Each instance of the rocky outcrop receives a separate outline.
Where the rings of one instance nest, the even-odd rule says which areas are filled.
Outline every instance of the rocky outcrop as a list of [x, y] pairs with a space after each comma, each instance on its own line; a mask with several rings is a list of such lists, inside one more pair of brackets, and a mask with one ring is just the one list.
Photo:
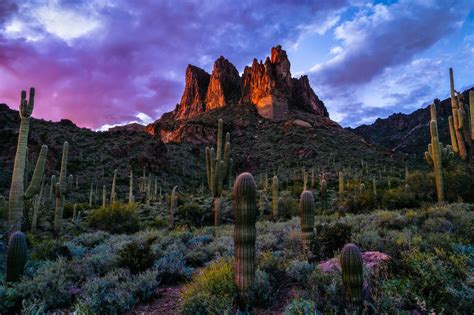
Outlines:
[[186, 72], [185, 88], [180, 102], [177, 106], [173, 114], [173, 118], [178, 119], [188, 119], [200, 114], [206, 110], [206, 97], [209, 85], [210, 75], [202, 69], [192, 65], [188, 65]]
[[242, 82], [242, 97], [241, 102], [248, 102], [255, 105], [262, 116], [269, 119], [276, 120], [281, 120], [287, 118], [288, 114], [291, 110], [297, 109], [309, 112], [319, 116], [329, 117], [327, 111], [324, 105], [318, 98], [310, 86], [307, 76], [296, 79], [291, 77], [290, 64], [286, 52], [279, 46], [272, 48], [271, 57], [266, 59], [264, 63], [258, 62], [255, 58], [251, 67], [245, 67]]
[[211, 75], [206, 98], [206, 110], [211, 110], [222, 107], [229, 104], [234, 104], [238, 101], [240, 94], [240, 76], [235, 66], [222, 56], [215, 61], [213, 70]]
[[322, 118], [329, 118], [328, 113], [323, 103], [319, 99], [310, 86], [307, 75], [298, 79], [292, 78], [290, 69], [291, 65], [285, 50], [280, 45], [272, 48], [270, 57], [267, 57], [264, 63], [255, 59], [250, 67], [245, 67], [242, 79], [234, 65], [222, 56], [215, 61], [213, 70], [211, 75], [196, 66], [188, 65], [186, 72], [186, 84], [181, 100], [174, 111], [168, 116], [164, 115], [165, 119], [171, 118], [175, 120], [186, 120], [198, 116], [202, 113], [231, 105], [241, 104], [250, 104], [256, 107], [260, 115], [265, 118], [278, 121], [287, 119], [289, 114], [294, 111], [303, 111]]

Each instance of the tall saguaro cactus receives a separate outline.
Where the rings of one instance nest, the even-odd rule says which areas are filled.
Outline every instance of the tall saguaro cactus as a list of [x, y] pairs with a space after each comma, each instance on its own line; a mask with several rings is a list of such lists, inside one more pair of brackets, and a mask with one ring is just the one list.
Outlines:
[[63, 147], [61, 166], [59, 178], [59, 182], [56, 183], [55, 190], [56, 202], [54, 220], [54, 237], [60, 237], [62, 230], [62, 224], [63, 214], [64, 208], [65, 196], [67, 192], [67, 166], [69, 145], [67, 141], [65, 141]]
[[256, 214], [257, 216], [256, 201], [257, 190], [253, 176], [249, 173], [242, 173], [237, 178], [233, 188], [233, 198], [234, 196], [233, 208], [235, 221], [234, 232], [235, 279], [235, 283], [239, 292], [239, 300], [242, 307], [248, 304], [250, 299], [250, 290], [255, 280], [255, 263], [256, 251], [255, 247], [256, 239]]
[[232, 161], [230, 157], [230, 133], [226, 133], [224, 148], [223, 145], [223, 119], [218, 119], [218, 127], [216, 143], [217, 147], [215, 151], [214, 148], [206, 147], [205, 151], [206, 161], [206, 171], [209, 189], [213, 198], [215, 225], [219, 225], [221, 218], [220, 211], [221, 213], [221, 203], [219, 199], [222, 193], [226, 179], [230, 177]]
[[327, 187], [327, 183], [325, 179], [322, 179], [321, 181], [320, 188], [321, 204], [322, 210], [323, 208], [323, 213], [328, 210], [328, 196]]
[[363, 298], [363, 264], [362, 255], [359, 248], [355, 245], [350, 243], [344, 246], [341, 252], [340, 261], [341, 261], [342, 277], [344, 288], [345, 288], [346, 296], [350, 303], [354, 305], [357, 305], [361, 303]]
[[314, 198], [313, 194], [310, 190], [306, 190], [301, 193], [300, 199], [301, 221], [302, 238], [304, 251], [305, 251], [308, 257], [312, 255], [312, 246], [314, 235]]
[[425, 152], [425, 158], [429, 165], [433, 167], [433, 169], [435, 180], [437, 196], [438, 201], [444, 201], [445, 199], [444, 173], [444, 169], [452, 158], [453, 157], [453, 153], [450, 146], [448, 145], [444, 148], [439, 140], [438, 135], [438, 130], [436, 121], [432, 120], [430, 123], [431, 143], [428, 146], [428, 151]]
[[11, 185], [9, 196], [9, 209], [8, 220], [11, 232], [21, 230], [23, 218], [24, 208], [24, 200], [32, 197], [38, 193], [43, 175], [47, 152], [47, 146], [42, 146], [36, 165], [32, 180], [28, 188], [25, 193], [25, 170], [27, 159], [27, 148], [30, 122], [30, 118], [34, 108], [35, 89], [31, 87], [28, 101], [26, 98], [26, 91], [21, 91], [21, 98], [19, 110], [20, 124], [18, 139]]

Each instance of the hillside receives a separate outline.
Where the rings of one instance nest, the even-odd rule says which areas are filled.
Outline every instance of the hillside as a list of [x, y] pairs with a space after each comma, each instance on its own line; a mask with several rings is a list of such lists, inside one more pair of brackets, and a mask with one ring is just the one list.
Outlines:
[[[430, 135], [429, 134], [430, 109], [428, 105], [427, 107], [419, 109], [409, 114], [395, 113], [384, 119], [379, 118], [372, 125], [364, 125], [354, 128], [348, 128], [346, 129], [364, 138], [370, 142], [387, 148], [394, 151], [412, 154], [416, 154], [420, 159], [426, 150]], [[438, 128], [440, 139], [444, 144], [450, 144], [449, 128], [448, 123], [448, 116], [452, 115], [450, 97], [441, 101], [437, 100], [436, 103], [438, 119]], [[463, 91], [464, 99], [468, 99], [469, 90]]]

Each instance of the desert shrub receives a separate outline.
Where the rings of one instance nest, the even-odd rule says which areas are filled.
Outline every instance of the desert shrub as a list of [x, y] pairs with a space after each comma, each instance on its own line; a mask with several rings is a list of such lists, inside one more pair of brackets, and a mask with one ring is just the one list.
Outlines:
[[400, 187], [399, 188], [389, 189], [384, 192], [382, 201], [384, 206], [388, 209], [392, 209], [411, 208], [420, 206], [420, 200], [416, 198], [414, 194], [410, 192], [405, 192], [404, 188]]
[[0, 196], [0, 220], [1, 218], [3, 222], [4, 219], [7, 219], [8, 211], [8, 203], [4, 197], [2, 196]]
[[446, 199], [450, 201], [457, 201], [460, 199], [466, 202], [474, 203], [474, 171], [457, 166], [453, 169], [446, 172]]
[[[338, 271], [324, 272], [318, 266], [311, 274], [304, 283], [306, 289], [312, 301], [317, 301], [318, 305], [318, 308], [332, 311], [334, 305], [344, 305], [343, 296], [343, 287], [341, 274]], [[334, 313], [338, 313], [336, 308]]]
[[193, 225], [198, 226], [202, 226], [205, 222], [206, 217], [205, 215], [210, 211], [204, 207], [199, 206], [197, 203], [193, 202], [194, 203], [190, 203], [179, 206], [179, 207], [177, 212], [180, 217], [185, 219], [187, 221], [191, 222]]
[[96, 228], [113, 233], [131, 233], [137, 231], [139, 228], [139, 223], [135, 205], [128, 205], [116, 203], [106, 207], [92, 210], [89, 216], [89, 225], [94, 228]]
[[294, 261], [290, 261], [286, 269], [286, 275], [289, 280], [297, 283], [301, 283], [305, 281], [309, 275], [313, 272], [314, 268], [314, 265], [309, 263], [306, 261], [292, 260]]
[[433, 309], [439, 312], [444, 309], [457, 310], [463, 314], [466, 310], [459, 310], [460, 301], [459, 295], [455, 293], [464, 289], [463, 282], [467, 275], [467, 257], [463, 255], [459, 255], [447, 252], [443, 250], [436, 250], [435, 253], [422, 252], [416, 249], [412, 249], [404, 254], [400, 262], [401, 273], [398, 275], [404, 278], [413, 279], [412, 293], [423, 299], [428, 307]]
[[419, 171], [412, 171], [409, 175], [407, 183], [409, 184], [412, 193], [416, 199], [423, 201], [432, 201], [435, 195], [434, 179], [432, 173], [427, 173]]
[[3, 314], [14, 314], [19, 310], [21, 301], [21, 297], [18, 293], [16, 289], [10, 286], [5, 286], [0, 284], [0, 313]]
[[422, 229], [427, 232], [439, 232], [441, 233], [446, 232], [450, 232], [453, 228], [452, 223], [448, 220], [444, 218], [440, 217], [435, 217], [431, 218], [428, 218], [428, 219], [424, 221]]
[[110, 238], [111, 235], [109, 233], [102, 231], [98, 231], [91, 233], [87, 233], [81, 234], [74, 239], [75, 243], [83, 246], [88, 248], [92, 248], [105, 241]]
[[285, 219], [289, 219], [294, 216], [299, 214], [299, 204], [298, 200], [290, 196], [286, 196], [281, 198], [279, 204], [279, 217]]
[[265, 251], [258, 256], [257, 261], [257, 265], [259, 269], [264, 271], [272, 276], [277, 282], [282, 282], [285, 277], [287, 265], [284, 255], [282, 251]]
[[260, 306], [264, 307], [270, 305], [272, 296], [272, 288], [269, 274], [264, 271], [260, 270], [256, 270], [255, 279], [254, 284], [251, 289], [251, 297], [253, 305]]
[[166, 228], [168, 225], [168, 220], [160, 217], [156, 217], [149, 225], [150, 227], [159, 229], [164, 228]]
[[199, 274], [195, 275], [190, 283], [186, 285], [182, 293], [182, 302], [180, 311], [184, 314], [217, 314], [230, 313], [232, 308], [233, 302], [237, 292], [233, 277], [234, 271], [232, 262], [224, 259], [220, 259], [202, 270]]
[[128, 268], [132, 274], [136, 274], [145, 271], [151, 267], [155, 258], [151, 250], [151, 245], [157, 238], [149, 238], [144, 240], [136, 240], [132, 241], [119, 250], [118, 254], [119, 258], [118, 263], [120, 267], [124, 268]]
[[285, 309], [284, 314], [287, 315], [301, 315], [318, 314], [316, 307], [316, 305], [313, 301], [299, 298], [291, 301], [291, 302]]
[[158, 270], [160, 274], [163, 283], [175, 283], [180, 280], [187, 279], [191, 276], [193, 272], [193, 268], [187, 266], [185, 262], [185, 258], [183, 252], [179, 250], [168, 249], [163, 257], [159, 258], [154, 264], [154, 269]]
[[347, 196], [344, 200], [344, 204], [346, 207], [348, 212], [353, 213], [364, 213], [369, 212], [377, 207], [379, 203], [377, 196], [374, 196], [372, 192], [366, 189], [366, 191], [361, 193], [352, 193]]
[[339, 251], [346, 243], [350, 242], [351, 238], [351, 226], [342, 222], [338, 222], [330, 224], [321, 224], [315, 226], [316, 232], [316, 245], [319, 249], [319, 253], [322, 257], [320, 258], [329, 258], [333, 257], [335, 252]]
[[54, 260], [60, 257], [68, 259], [72, 259], [72, 255], [68, 247], [64, 245], [61, 241], [50, 239], [46, 239], [41, 241], [35, 241], [32, 245], [32, 252], [31, 256], [32, 260]]
[[126, 269], [118, 269], [110, 272], [102, 278], [93, 278], [88, 280], [83, 286], [81, 295], [79, 299], [79, 305], [85, 305], [95, 313], [102, 314], [118, 314], [129, 310], [139, 302], [150, 298], [159, 283], [157, 280], [157, 271], [149, 271], [132, 277]]
[[32, 303], [37, 299], [49, 309], [57, 309], [67, 307], [74, 301], [76, 292], [74, 289], [84, 275], [81, 271], [82, 269], [78, 264], [69, 262], [61, 258], [56, 261], [47, 261], [41, 264], [34, 274], [32, 278], [25, 279], [17, 285], [18, 292], [23, 298]]
[[400, 229], [404, 228], [407, 224], [407, 220], [408, 221], [406, 217], [401, 215], [399, 212], [393, 211], [381, 210], [383, 211], [377, 211], [375, 214], [375, 222], [377, 226], [381, 228], [396, 229]]

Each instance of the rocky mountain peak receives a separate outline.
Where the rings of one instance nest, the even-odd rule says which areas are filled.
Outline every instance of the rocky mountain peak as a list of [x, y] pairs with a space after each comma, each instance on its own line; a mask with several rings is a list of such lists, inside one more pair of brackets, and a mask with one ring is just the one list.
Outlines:
[[181, 100], [177, 107], [173, 116], [176, 119], [185, 119], [193, 117], [200, 113], [204, 112], [206, 108], [206, 97], [210, 79], [210, 75], [204, 70], [198, 67], [192, 65], [188, 65], [186, 70], [185, 87]]
[[238, 101], [240, 94], [240, 77], [238, 72], [234, 65], [222, 56], [215, 61], [213, 70], [211, 75], [206, 98], [206, 110], [210, 110], [222, 107], [228, 104], [232, 104]]
[[270, 56], [266, 57], [265, 62], [254, 59], [251, 66], [246, 66], [241, 79], [238, 71], [232, 63], [222, 56], [215, 61], [211, 76], [204, 70], [189, 64], [186, 70], [186, 82], [184, 91], [180, 102], [172, 113], [163, 115], [163, 119], [186, 120], [198, 116], [204, 112], [231, 105], [248, 104], [255, 106], [260, 116], [274, 121], [286, 120], [291, 112], [298, 111], [313, 115], [314, 119], [324, 118], [328, 121], [328, 113], [323, 103], [319, 99], [310, 86], [308, 77], [304, 76], [298, 79], [292, 78], [290, 69], [291, 65], [286, 51], [279, 45], [272, 48]]

